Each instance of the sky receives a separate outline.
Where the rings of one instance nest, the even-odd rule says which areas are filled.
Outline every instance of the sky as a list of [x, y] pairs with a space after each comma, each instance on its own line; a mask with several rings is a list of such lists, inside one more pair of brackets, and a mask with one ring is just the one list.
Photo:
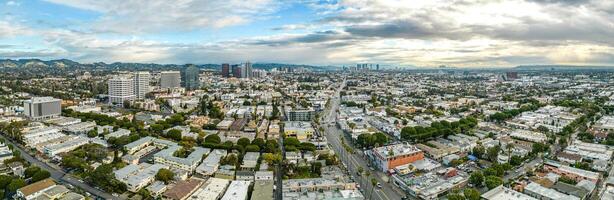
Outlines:
[[407, 66], [430, 67], [443, 65], [455, 67], [508, 67], [537, 64], [594, 65], [614, 65], [614, 0], [388, 0], [172, 0], [0, 0], [0, 58], [70, 59], [84, 63], [101, 62], [131, 62], [173, 64], [238, 63], [247, 61], [340, 66], [371, 63], [387, 66]]

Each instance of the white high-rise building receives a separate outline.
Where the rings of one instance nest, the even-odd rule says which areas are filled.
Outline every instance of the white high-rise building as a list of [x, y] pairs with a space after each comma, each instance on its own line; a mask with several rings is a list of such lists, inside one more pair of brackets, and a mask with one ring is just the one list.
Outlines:
[[119, 105], [123, 106], [124, 101], [135, 100], [134, 81], [132, 78], [125, 76], [116, 76], [108, 80], [109, 103], [110, 104]]
[[160, 87], [164, 89], [169, 88], [176, 88], [180, 87], [181, 83], [181, 75], [179, 71], [163, 71], [162, 73], [161, 71], [160, 86]]
[[32, 99], [24, 101], [24, 114], [29, 118], [33, 120], [39, 120], [51, 118], [55, 117], [60, 116], [61, 112], [61, 99], [57, 99], [52, 97], [33, 97]]
[[134, 93], [136, 98], [139, 99], [144, 99], [146, 94], [146, 93], [150, 92], [150, 88], [149, 84], [150, 80], [150, 73], [146, 71], [140, 71], [134, 73], [134, 78], [133, 76], [134, 84]]

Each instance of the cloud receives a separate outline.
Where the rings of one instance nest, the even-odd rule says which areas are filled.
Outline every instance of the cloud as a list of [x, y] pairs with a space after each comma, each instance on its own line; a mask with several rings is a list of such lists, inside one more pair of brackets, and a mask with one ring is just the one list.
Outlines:
[[466, 0], [444, 1], [369, 0], [311, 1], [303, 2], [316, 13], [310, 20], [277, 25], [273, 28], [266, 27], [264, 31], [252, 26], [245, 30], [247, 36], [219, 41], [199, 41], [194, 39], [182, 42], [169, 42], [154, 38], [158, 33], [167, 32], [179, 34], [183, 31], [223, 29], [230, 26], [238, 26], [265, 19], [276, 19], [288, 2], [268, 0], [243, 1], [233, 0], [210, 0], [204, 1], [182, 0], [172, 2], [157, 0], [146, 1], [124, 0], [95, 1], [91, 0], [47, 0], [52, 2], [101, 14], [87, 26], [73, 29], [35, 29], [21, 25], [13, 21], [0, 21], [0, 38], [14, 38], [23, 35], [42, 37], [43, 48], [21, 49], [8, 46], [0, 50], [0, 56], [11, 57], [26, 55], [28, 51], [37, 56], [53, 56], [87, 62], [115, 62], [206, 63], [239, 62], [247, 60], [259, 62], [280, 62], [323, 65], [352, 65], [358, 62], [366, 62], [390, 65], [438, 66], [443, 64], [453, 66], [510, 66], [526, 64], [614, 64], [614, 3], [606, 0], [568, 1], [538, 0], [518, 0], [500, 1]]
[[256, 19], [266, 17], [280, 8], [282, 3], [272, 0], [253, 0], [249, 1], [237, 0], [180, 0], [176, 1], [156, 0], [107, 0], [103, 1], [95, 0], [47, 0], [51, 2], [80, 9], [92, 11], [100, 13], [102, 16], [92, 25], [91, 29], [102, 32], [129, 33], [127, 34], [193, 30], [207, 28], [219, 28], [238, 25], [246, 23]]

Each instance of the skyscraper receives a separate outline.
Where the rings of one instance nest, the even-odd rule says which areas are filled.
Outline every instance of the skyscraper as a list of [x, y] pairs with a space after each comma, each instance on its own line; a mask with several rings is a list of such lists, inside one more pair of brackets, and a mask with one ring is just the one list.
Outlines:
[[244, 73], [245, 75], [241, 78], [251, 78], [252, 76], [252, 65], [249, 61], [245, 63], [244, 68], [245, 72]]
[[239, 65], [232, 65], [232, 71], [233, 77], [237, 78], [241, 78], [242, 72], [242, 67]]
[[181, 76], [179, 71], [163, 71], [162, 73], [161, 71], [160, 86], [160, 87], [164, 89], [171, 88], [176, 88], [180, 87], [181, 80]]
[[146, 71], [140, 71], [134, 73], [134, 78], [133, 76], [134, 84], [133, 82], [134, 86], [133, 85], [135, 97], [138, 99], [144, 99], [146, 94], [150, 91], [150, 85], [149, 87], [150, 77], [150, 73]]
[[196, 66], [192, 64], [188, 64], [182, 71], [181, 75], [182, 83], [181, 81], [182, 86], [186, 88], [186, 90], [194, 90], [199, 88], [200, 86], [199, 74], [199, 70]]
[[226, 78], [230, 77], [230, 65], [226, 63], [225, 63], [223, 64], [222, 65], [222, 77]]
[[124, 76], [116, 76], [108, 80], [109, 105], [110, 104], [115, 105], [119, 105], [123, 106], [125, 100], [126, 101], [132, 100], [135, 98], [134, 85], [134, 81], [132, 78]]
[[61, 100], [51, 97], [33, 97], [32, 99], [24, 101], [24, 113], [29, 119], [36, 120], [46, 119], [55, 117], [60, 116], [61, 112]]

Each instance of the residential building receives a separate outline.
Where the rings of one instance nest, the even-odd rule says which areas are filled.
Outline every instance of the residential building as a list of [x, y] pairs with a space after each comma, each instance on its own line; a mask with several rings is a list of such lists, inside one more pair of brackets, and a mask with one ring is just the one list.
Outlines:
[[130, 101], [135, 99], [134, 80], [126, 76], [116, 76], [108, 80], [108, 84], [109, 104], [114, 105], [123, 106], [125, 101]]
[[162, 89], [177, 88], [181, 86], [181, 75], [179, 71], [163, 71], [162, 73], [161, 71], [160, 86]]
[[186, 88], [186, 90], [192, 90], [199, 89], [200, 87], [200, 83], [199, 76], [200, 72], [199, 68], [195, 65], [191, 64], [189, 64], [182, 70], [181, 77], [181, 82], [182, 86]]
[[37, 197], [41, 195], [47, 190], [51, 188], [57, 184], [51, 178], [47, 178], [47, 179], [42, 180], [23, 187], [18, 189], [16, 193], [16, 196], [23, 199], [28, 200], [36, 199]]
[[24, 114], [30, 119], [35, 121], [53, 118], [54, 117], [60, 116], [61, 112], [61, 99], [57, 99], [52, 97], [34, 97], [29, 100], [24, 101]]
[[134, 90], [135, 98], [138, 99], [144, 99], [146, 94], [150, 92], [150, 84], [149, 86], [151, 76], [149, 72], [145, 71], [137, 71], [139, 72], [135, 72], [133, 77], [134, 83]]
[[232, 181], [229, 186], [221, 200], [247, 200], [249, 187], [251, 185], [251, 181]]
[[292, 109], [287, 112], [288, 120], [289, 121], [310, 121], [314, 119], [315, 117], [315, 110], [311, 109]]
[[224, 191], [226, 191], [229, 184], [230, 184], [230, 180], [217, 178], [209, 178], [204, 184], [193, 193], [190, 197], [190, 199], [207, 200], [216, 200], [220, 199], [224, 195]]

